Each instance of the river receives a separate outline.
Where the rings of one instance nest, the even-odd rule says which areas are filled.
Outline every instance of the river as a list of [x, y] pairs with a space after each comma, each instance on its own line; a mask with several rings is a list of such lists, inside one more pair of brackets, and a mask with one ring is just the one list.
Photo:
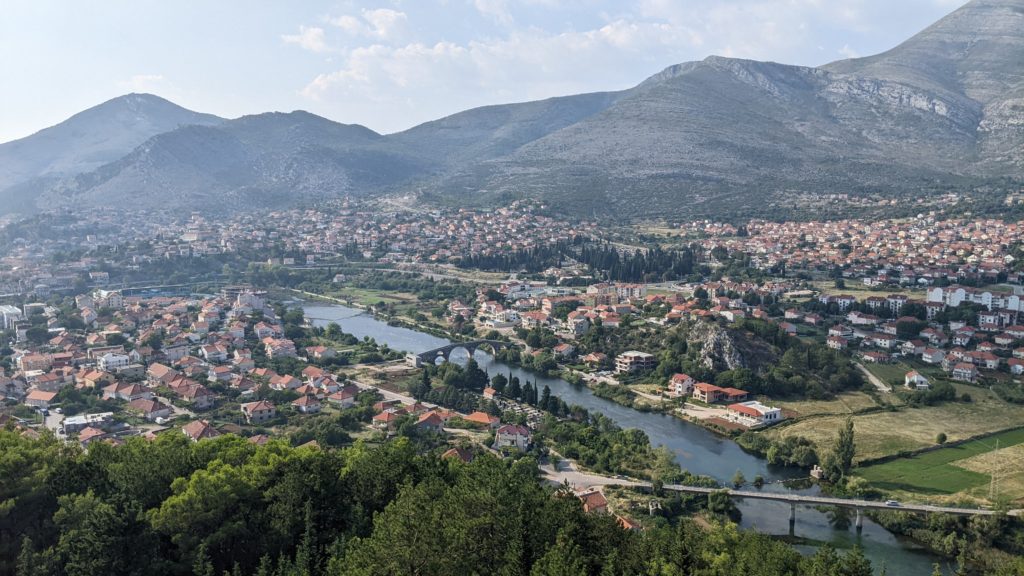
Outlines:
[[[765, 460], [744, 451], [734, 442], [698, 426], [667, 415], [641, 412], [595, 396], [586, 387], [578, 387], [558, 378], [546, 378], [497, 361], [490, 355], [478, 350], [474, 357], [489, 375], [501, 373], [549, 386], [552, 393], [565, 401], [605, 415], [624, 428], [636, 428], [645, 432], [654, 446], [664, 446], [674, 453], [680, 466], [696, 474], [710, 476], [727, 485], [738, 469], [749, 480], [760, 474], [767, 483], [763, 490], [784, 490], [817, 491], [816, 487], [789, 488], [783, 482], [806, 476], [802, 470], [769, 465]], [[859, 542], [878, 574], [884, 564], [889, 575], [931, 575], [933, 563], [946, 563], [913, 543], [890, 533], [867, 518], [859, 535], [853, 526], [852, 518], [833, 521], [828, 514], [807, 506], [799, 506], [793, 535], [811, 540], [832, 542], [837, 548], [847, 549]], [[418, 353], [450, 344], [448, 340], [407, 328], [391, 326], [363, 311], [343, 306], [302, 302], [306, 316], [317, 327], [336, 321], [344, 331], [361, 339], [367, 336], [396, 350]], [[790, 534], [789, 504], [764, 501], [739, 501], [738, 506], [742, 513], [741, 527], [777, 535]], [[452, 354], [453, 361], [466, 361], [469, 357], [463, 350]], [[953, 570], [946, 568], [943, 573], [951, 574]]]

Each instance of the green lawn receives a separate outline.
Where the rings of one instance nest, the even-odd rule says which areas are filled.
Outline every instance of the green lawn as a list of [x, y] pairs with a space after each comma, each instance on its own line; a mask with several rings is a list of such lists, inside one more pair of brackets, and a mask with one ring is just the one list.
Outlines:
[[887, 384], [892, 385], [903, 385], [905, 374], [911, 370], [912, 368], [902, 362], [898, 362], [891, 364], [885, 364], [865, 363], [864, 366], [873, 374]]
[[1018, 429], [993, 436], [982, 440], [970, 442], [959, 446], [946, 448], [909, 458], [903, 458], [880, 464], [856, 469], [855, 474], [866, 479], [873, 485], [883, 490], [909, 492], [928, 495], [950, 495], [984, 485], [990, 481], [989, 475], [971, 471], [957, 466], [956, 462], [995, 450], [997, 438], [1001, 448], [1024, 443], [1024, 429]]

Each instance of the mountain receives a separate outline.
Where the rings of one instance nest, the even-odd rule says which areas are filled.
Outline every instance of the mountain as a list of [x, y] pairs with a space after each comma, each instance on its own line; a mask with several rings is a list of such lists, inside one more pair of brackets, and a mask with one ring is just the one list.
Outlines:
[[[282, 205], [344, 195], [418, 194], [422, 201], [488, 205], [516, 197], [537, 197], [568, 213], [613, 217], [688, 216], [790, 216], [797, 210], [814, 211], [815, 199], [830, 193], [912, 200], [934, 192], [969, 191], [992, 186], [1019, 187], [1024, 180], [1024, 4], [1019, 0], [974, 0], [890, 51], [871, 57], [840, 61], [816, 68], [718, 57], [672, 66], [628, 90], [476, 108], [384, 137], [360, 126], [343, 125], [303, 112], [265, 114], [218, 122], [183, 121], [146, 139], [133, 124], [130, 138], [107, 133], [103, 142], [139, 141], [136, 148], [122, 152], [66, 137], [55, 140], [65, 146], [42, 147], [32, 156], [53, 158], [20, 169], [22, 174], [60, 174], [31, 181], [5, 193], [51, 205], [80, 201], [136, 206], [187, 207], [200, 200], [206, 207], [229, 210]], [[96, 162], [92, 170], [76, 173], [88, 159]], [[95, 149], [110, 151], [101, 167]]]
[[1019, 0], [974, 0], [893, 50], [871, 58], [844, 61], [814, 68], [714, 57], [669, 68], [626, 93], [604, 111], [524, 145], [507, 157], [479, 164], [471, 182], [456, 176], [438, 181], [438, 188], [452, 195], [472, 185], [490, 196], [507, 193], [540, 196], [579, 213], [628, 215], [749, 213], [786, 212], [801, 194], [877, 192], [892, 196], [917, 194], [926, 189], [969, 189], [972, 185], [1000, 175], [1020, 179], [1024, 172], [1024, 5]]
[[266, 113], [225, 121], [215, 126], [189, 125], [152, 137], [127, 155], [92, 172], [78, 175], [51, 187], [43, 193], [43, 203], [54, 205], [70, 201], [132, 206], [144, 210], [202, 205], [207, 210], [237, 211], [257, 207], [286, 206], [301, 201], [358, 193], [363, 190], [376, 189], [408, 178], [424, 169], [410, 154], [385, 141], [384, 137], [362, 126], [340, 124], [306, 112], [299, 111], [290, 113]]
[[121, 158], [152, 136], [186, 125], [216, 125], [223, 120], [215, 116], [190, 111], [157, 96], [146, 94], [129, 94], [108, 101], [79, 113], [61, 123], [24, 138], [0, 145], [0, 191], [37, 178], [57, 178], [89, 171]]

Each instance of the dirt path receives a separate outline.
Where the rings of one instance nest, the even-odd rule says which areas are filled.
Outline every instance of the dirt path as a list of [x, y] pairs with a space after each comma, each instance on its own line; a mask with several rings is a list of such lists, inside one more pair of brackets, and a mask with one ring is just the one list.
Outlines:
[[873, 374], [864, 366], [859, 361], [856, 365], [867, 378], [871, 384], [872, 384], [880, 391], [884, 393], [890, 393], [892, 390], [890, 386], [886, 385], [883, 381]]

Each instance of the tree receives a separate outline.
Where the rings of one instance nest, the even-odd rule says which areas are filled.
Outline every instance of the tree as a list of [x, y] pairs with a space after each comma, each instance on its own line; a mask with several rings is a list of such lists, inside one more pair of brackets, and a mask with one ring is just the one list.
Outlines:
[[804, 576], [834, 576], [839, 573], [840, 565], [841, 560], [834, 547], [828, 543], [824, 543], [817, 551], [814, 555], [804, 560], [801, 572]]
[[582, 554], [580, 547], [576, 544], [563, 532], [559, 534], [554, 546], [550, 548], [538, 562], [534, 564], [533, 568], [530, 572], [531, 576], [585, 576], [589, 573], [585, 559]]
[[491, 387], [499, 393], [503, 392], [508, 384], [508, 379], [502, 374], [497, 374], [491, 378]]
[[845, 554], [840, 564], [838, 574], [841, 576], [873, 576], [873, 571], [871, 563], [865, 556], [863, 550], [859, 545], [855, 545], [853, 549]]
[[936, 443], [939, 444], [945, 444], [947, 440], [947, 435], [943, 432], [941, 432], [937, 434], [936, 439]]
[[855, 453], [854, 430], [852, 417], [848, 417], [840, 427], [838, 436], [832, 452], [826, 457], [823, 468], [830, 482], [838, 482], [843, 478], [848, 475], [851, 470]]
[[734, 487], [738, 488], [742, 486], [747, 482], [743, 473], [740, 469], [737, 469], [732, 479], [732, 484], [733, 482]]

